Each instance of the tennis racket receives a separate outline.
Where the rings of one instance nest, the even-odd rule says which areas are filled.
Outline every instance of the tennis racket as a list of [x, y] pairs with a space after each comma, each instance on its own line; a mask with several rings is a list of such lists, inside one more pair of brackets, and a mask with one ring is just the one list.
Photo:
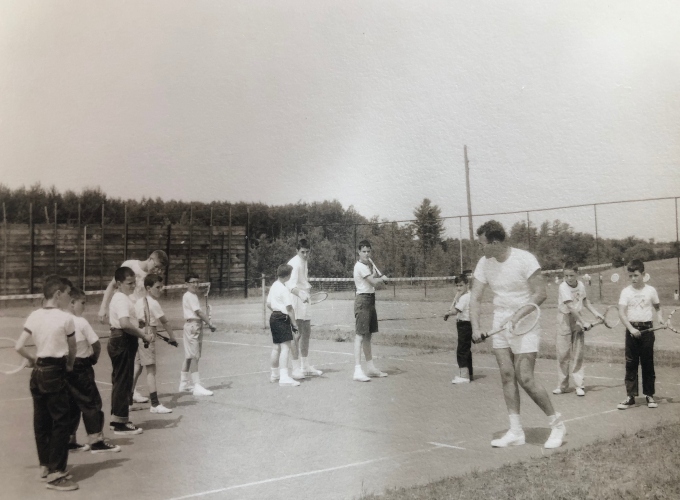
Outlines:
[[328, 293], [326, 292], [316, 292], [312, 294], [311, 293], [309, 300], [309, 304], [312, 305], [317, 304], [327, 299], [328, 297]]
[[[144, 297], [144, 319], [145, 324], [144, 326], [146, 335], [153, 332], [150, 325], [150, 313], [148, 301], [147, 297]], [[144, 340], [143, 344], [144, 348], [149, 348], [150, 343]]]
[[619, 281], [620, 277], [618, 273], [613, 273], [610, 278], [613, 283], [615, 283]]
[[368, 258], [369, 261], [379, 276], [377, 277], [383, 277], [384, 275], [375, 264], [371, 258]]
[[[209, 295], [211, 287], [211, 282], [208, 282], [205, 294], [205, 299], [206, 311], [207, 317], [208, 315], [209, 324], [212, 325], [212, 309], [210, 304], [209, 303]], [[208, 327], [210, 328], [211, 332], [215, 332], [216, 330], [217, 329], [213, 326]]]
[[156, 332], [156, 336], [165, 342], [174, 347], [178, 347], [178, 344], [176, 340], [171, 340], [170, 338], [160, 334], [161, 333]]
[[[508, 331], [515, 336], [521, 336], [530, 332], [535, 328], [540, 318], [540, 308], [535, 303], [528, 303], [516, 309], [513, 313], [498, 329], [482, 334], [481, 341], [484, 341], [486, 338], [504, 331]], [[513, 317], [516, 320], [513, 322]]]
[[16, 339], [0, 337], [0, 373], [7, 375], [12, 375], [21, 371], [29, 364], [28, 360], [16, 352], [15, 347], [16, 343]]
[[678, 307], [672, 311], [668, 314], [666, 321], [663, 325], [649, 329], [644, 330], [640, 330], [640, 333], [650, 332], [663, 329], [668, 329], [677, 334], [680, 334], [680, 325], [677, 324], [677, 319], [673, 320], [674, 315], [678, 309]]
[[620, 323], [620, 318], [618, 312], [618, 308], [612, 305], [607, 307], [605, 311], [602, 315], [604, 317], [598, 319], [591, 323], [590, 328], [585, 328], [584, 331], [587, 331], [598, 325], [603, 324], [608, 328], [611, 329], [619, 325]]

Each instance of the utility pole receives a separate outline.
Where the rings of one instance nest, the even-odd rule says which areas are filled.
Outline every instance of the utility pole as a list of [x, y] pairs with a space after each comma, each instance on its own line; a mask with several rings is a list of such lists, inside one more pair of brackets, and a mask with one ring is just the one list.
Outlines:
[[466, 182], [467, 200], [468, 216], [469, 228], [470, 250], [470, 266], [472, 267], [474, 263], [475, 257], [475, 249], [473, 227], [472, 215], [471, 202], [470, 179], [469, 170], [469, 162], [467, 154], [467, 147], [468, 146], [464, 145], [464, 156], [465, 166]]

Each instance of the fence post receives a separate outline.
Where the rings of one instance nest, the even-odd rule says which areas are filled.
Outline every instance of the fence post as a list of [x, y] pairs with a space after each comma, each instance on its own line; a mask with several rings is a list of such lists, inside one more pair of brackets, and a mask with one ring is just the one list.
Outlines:
[[101, 224], [101, 243], [100, 266], [100, 283], [99, 288], [102, 289], [103, 287], [103, 280], [104, 260], [104, 256], [105, 250], [104, 246], [105, 232], [105, 205], [106, 204], [102, 203]]
[[3, 218], [4, 240], [3, 263], [3, 293], [8, 294], [7, 273], [7, 264], [8, 242], [9, 237], [7, 221], [6, 207], [4, 201], [2, 205], [3, 209]]
[[54, 206], [54, 225], [53, 240], [54, 244], [53, 259], [53, 265], [54, 275], [58, 274], [57, 262], [58, 258], [57, 252], [58, 252], [57, 246], [58, 246], [57, 220], [57, 204], [55, 201]]
[[192, 269], [191, 265], [192, 249], [192, 243], [193, 221], [193, 205], [191, 202], [190, 207], [190, 213], [189, 230], [188, 245], [187, 268], [187, 273], [190, 273]]
[[266, 324], [266, 303], [265, 282], [265, 274], [263, 273], [262, 272], [261, 279], [263, 306], [262, 310], [263, 322], [263, 328], [265, 331], [267, 327]]
[[33, 209], [33, 203], [29, 203], [29, 239], [30, 243], [29, 266], [29, 293], [34, 293], [34, 232]]
[[222, 230], [221, 234], [220, 257], [219, 287], [220, 297], [223, 293], [223, 279], [224, 273], [223, 275], [224, 267], [223, 268], [224, 260], [224, 233]]
[[77, 266], [77, 272], [76, 277], [77, 275], [76, 283], [81, 275], [81, 252], [80, 248], [81, 242], [81, 233], [82, 229], [81, 224], [81, 204], [82, 203], [78, 202], [78, 222], [76, 244]]
[[146, 219], [145, 238], [145, 251], [146, 249], [145, 255], [147, 259], [150, 254], [150, 247], [149, 243], [150, 231], [150, 215], [148, 205], [147, 203]]
[[231, 267], [232, 259], [231, 260], [232, 252], [231, 242], [232, 240], [232, 208], [230, 204], [229, 209], [228, 234], [228, 245], [227, 256], [228, 260], [227, 271], [227, 292], [229, 292], [231, 283], [230, 282]]
[[245, 268], [244, 291], [244, 297], [248, 299], [248, 288], [249, 272], [248, 268], [249, 262], [249, 234], [250, 214], [250, 210], [247, 206], [247, 213], [245, 233]]
[[212, 256], [213, 226], [213, 208], [211, 205], [210, 210], [209, 236], [209, 240], [208, 255], [206, 268], [207, 276], [207, 281], [211, 283], [211, 260]]
[[[166, 254], [168, 257], [168, 262], [166, 266], [164, 280], [165, 287], [168, 285], [168, 281], [170, 269], [170, 259], [171, 237], [171, 223], [168, 223], [167, 230], [166, 250]], [[167, 297], [167, 290], [165, 294]]]
[[83, 257], [82, 280], [82, 288], [84, 292], [86, 289], [86, 269], [87, 249], [87, 224], [84, 228], [83, 247]]

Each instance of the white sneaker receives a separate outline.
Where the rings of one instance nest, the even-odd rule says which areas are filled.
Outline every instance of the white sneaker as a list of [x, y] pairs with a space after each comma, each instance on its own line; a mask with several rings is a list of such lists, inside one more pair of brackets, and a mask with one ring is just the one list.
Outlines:
[[353, 378], [354, 381], [365, 382], [370, 382], [371, 379], [362, 371], [355, 371]]
[[576, 395], [579, 396], [585, 396], [585, 392], [583, 388], [577, 387], [576, 390]]
[[142, 396], [139, 392], [135, 390], [133, 393], [133, 402], [136, 403], [145, 403], [149, 402], [149, 398]]
[[556, 395], [562, 394], [565, 392], [562, 389], [558, 388], [555, 389], [551, 392]]
[[178, 392], [192, 392], [194, 387], [192, 383], [189, 379], [182, 379], [179, 385]]
[[324, 373], [322, 371], [317, 369], [313, 366], [310, 365], [305, 368], [303, 372], [305, 376], [320, 376]]
[[292, 371], [291, 376], [293, 379], [300, 380], [305, 379], [305, 374], [302, 370], [302, 369], [299, 368]]
[[195, 384], [193, 390], [193, 396], [211, 396], [213, 395], [213, 391], [211, 391], [205, 388], [201, 385], [199, 384]]
[[453, 384], [459, 384], [470, 383], [470, 379], [461, 377], [460, 376], [456, 376], [451, 382]]
[[300, 382], [297, 381], [292, 378], [288, 377], [281, 377], [279, 381], [279, 385], [282, 386], [291, 386], [293, 387], [300, 386]]
[[508, 430], [505, 435], [500, 438], [491, 441], [491, 446], [501, 448], [511, 446], [517, 446], [525, 444], [525, 435], [523, 430], [520, 430], [518, 433], [512, 430]]
[[173, 410], [166, 407], [161, 404], [157, 405], [159, 406], [151, 406], [150, 411], [150, 413], [159, 414], [163, 414], [172, 413]]
[[556, 425], [552, 427], [551, 433], [548, 439], [544, 444], [544, 448], [548, 449], [557, 448], [561, 446], [563, 442], [563, 439], [566, 434], [566, 428], [565, 423], [561, 422]]
[[369, 370], [365, 373], [370, 377], [381, 378], [387, 377], [389, 375], [388, 374], [377, 369], [375, 370]]
[[280, 375], [270, 374], [270, 383], [275, 383], [279, 381], [280, 379]]

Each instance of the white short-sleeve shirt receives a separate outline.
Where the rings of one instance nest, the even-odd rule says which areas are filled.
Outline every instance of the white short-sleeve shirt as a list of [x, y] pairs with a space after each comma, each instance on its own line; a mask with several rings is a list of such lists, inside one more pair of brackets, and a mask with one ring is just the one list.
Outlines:
[[74, 316], [76, 348], [76, 358], [87, 358], [94, 354], [94, 352], [91, 346], [100, 339], [90, 324], [84, 317]]
[[455, 309], [459, 311], [457, 316], [457, 320], [462, 321], [470, 321], [469, 305], [470, 301], [470, 292], [466, 292], [459, 297], [455, 304]]
[[133, 303], [146, 295], [144, 284], [144, 280], [148, 273], [141, 268], [142, 261], [136, 260], [127, 260], [121, 264], [121, 267], [127, 267], [131, 269], [135, 274], [136, 283], [135, 287], [135, 291], [131, 295], [131, 299]]
[[311, 288], [311, 285], [308, 280], [308, 261], [303, 260], [298, 254], [289, 260], [287, 264], [293, 267], [290, 278], [285, 285], [290, 291], [294, 288], [302, 289], [308, 292]]
[[134, 304], [130, 297], [126, 295], [121, 291], [117, 291], [112, 298], [109, 308], [110, 327], [119, 329], [121, 328], [120, 319], [126, 317], [130, 318], [130, 320], [133, 326], [138, 326], [136, 313]]
[[641, 289], [636, 289], [631, 284], [622, 290], [619, 301], [619, 306], [626, 306], [626, 314], [629, 322], [646, 322], [653, 321], [654, 310], [654, 306], [660, 303], [656, 289], [652, 286], [646, 285]]
[[287, 310], [287, 306], [292, 306], [291, 295], [290, 291], [284, 284], [277, 280], [272, 284], [267, 297], [267, 302], [271, 307], [273, 311], [278, 311], [285, 314], [288, 314]]
[[367, 277], [372, 275], [373, 273], [372, 267], [361, 262], [360, 260], [355, 263], [353, 275], [356, 289], [356, 294], [369, 293], [374, 293], [375, 289], [366, 279]]
[[580, 313], [583, 308], [583, 303], [586, 296], [586, 290], [583, 282], [577, 280], [577, 284], [575, 287], [571, 287], [565, 280], [559, 285], [558, 292], [558, 312], [565, 315], [570, 313], [570, 309], [567, 304], [567, 302], [571, 302], [571, 306], [575, 311]]
[[148, 301], [149, 311], [149, 326], [158, 326], [159, 318], [163, 317], [164, 313], [159, 303], [152, 297], [148, 296], [138, 300], [135, 304], [135, 308], [137, 316], [141, 322], [145, 317], [145, 300]]
[[200, 303], [197, 294], [187, 291], [183, 296], [182, 303], [184, 319], [186, 320], [193, 319], [200, 319], [196, 312], [201, 310]]
[[57, 308], [41, 308], [31, 313], [28, 317], [24, 325], [24, 331], [30, 333], [36, 345], [36, 356], [39, 358], [51, 357], [60, 358], [68, 355], [69, 351], [67, 337], [75, 335], [75, 326], [72, 314], [68, 313]]

